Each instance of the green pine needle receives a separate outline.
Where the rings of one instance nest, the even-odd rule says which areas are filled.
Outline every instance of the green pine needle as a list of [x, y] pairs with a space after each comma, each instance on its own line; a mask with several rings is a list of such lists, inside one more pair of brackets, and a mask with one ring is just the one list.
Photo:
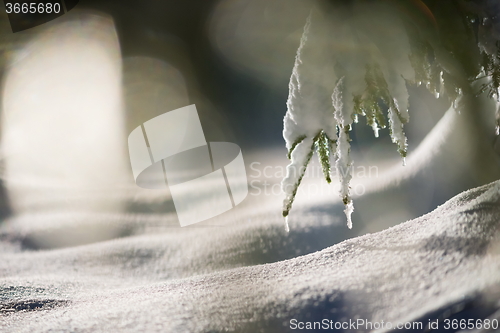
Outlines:
[[[298, 188], [300, 185], [304, 175], [307, 167], [313, 155], [314, 149], [315, 144], [313, 143], [308, 154], [305, 162], [302, 168], [300, 168], [301, 172], [297, 182], [294, 186], [291, 199], [286, 205], [282, 213], [283, 217], [284, 217], [288, 216], [289, 212], [291, 209], [295, 198], [297, 193]], [[301, 141], [306, 138], [304, 137]]]
[[307, 137], [304, 135], [300, 136], [294, 141], [294, 142], [289, 150], [287, 155], [288, 159], [291, 159], [291, 155], [294, 150], [297, 146], [299, 144]]
[[325, 179], [329, 185], [331, 182], [331, 175], [330, 177], [331, 172], [330, 157], [331, 141], [323, 130], [315, 137], [314, 141], [318, 155], [318, 158], [322, 168]]

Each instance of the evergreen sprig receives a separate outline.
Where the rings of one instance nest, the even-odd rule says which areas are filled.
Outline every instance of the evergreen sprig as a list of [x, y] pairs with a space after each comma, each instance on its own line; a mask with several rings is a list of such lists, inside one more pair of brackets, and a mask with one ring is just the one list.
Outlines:
[[304, 135], [300, 136], [299, 136], [293, 143], [290, 149], [289, 150], [287, 155], [288, 159], [291, 159], [291, 155], [293, 151], [294, 151], [298, 144], [299, 144], [307, 137]]
[[[332, 167], [330, 161], [330, 156], [335, 153], [335, 147], [336, 141], [329, 138], [327, 134], [322, 129], [313, 139], [313, 141], [303, 165], [299, 170], [300, 174], [293, 188], [291, 198], [284, 207], [282, 214], [284, 217], [288, 216], [297, 192], [309, 163], [314, 153], [315, 149], [318, 155], [319, 162], [320, 162], [325, 179], [327, 183], [331, 183], [331, 171]], [[296, 139], [289, 150], [287, 155], [290, 160], [293, 151], [306, 137], [304, 134]]]
[[490, 82], [482, 84], [478, 94], [479, 95], [487, 91], [488, 97], [493, 98], [494, 96], [497, 100], [500, 98], [499, 93], [500, 95], [500, 42], [496, 42], [497, 51], [495, 55], [490, 55], [483, 51], [482, 54], [481, 65], [483, 69], [485, 76], [491, 78]]
[[[292, 207], [295, 198], [297, 193], [298, 188], [300, 185], [304, 175], [307, 167], [313, 155], [315, 143], [314, 141], [310, 149], [305, 161], [303, 167], [299, 169], [300, 174], [298, 179], [296, 183], [294, 185], [291, 197], [284, 207], [282, 213], [283, 217], [287, 217]], [[307, 137], [304, 136], [297, 144], [297, 145]], [[291, 156], [291, 150], [288, 155]], [[298, 138], [295, 142], [296, 142], [300, 139]], [[297, 146], [295, 145], [294, 149]]]
[[314, 143], [315, 141], [316, 150], [318, 154], [319, 161], [322, 167], [323, 172], [325, 179], [327, 183], [331, 183], [331, 173], [330, 156], [333, 152], [331, 151], [332, 145], [332, 139], [331, 141], [323, 130], [315, 137]]

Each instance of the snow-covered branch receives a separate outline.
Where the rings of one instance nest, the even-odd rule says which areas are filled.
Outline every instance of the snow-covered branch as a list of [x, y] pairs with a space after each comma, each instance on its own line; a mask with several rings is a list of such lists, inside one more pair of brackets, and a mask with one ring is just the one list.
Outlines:
[[[286, 195], [283, 206], [283, 217], [288, 215], [307, 165], [316, 149], [326, 180], [330, 183], [332, 165], [339, 169], [340, 195], [345, 205], [349, 229], [352, 225], [350, 217], [353, 208], [349, 184], [352, 176], [349, 171], [351, 165], [349, 133], [359, 117], [364, 117], [377, 138], [380, 130], [388, 127], [391, 138], [402, 158], [406, 158], [408, 147], [403, 125], [409, 121], [407, 85], [424, 85], [437, 97], [444, 95], [460, 110], [459, 100], [466, 94], [474, 94], [471, 83], [481, 77], [488, 78], [478, 93], [486, 92], [499, 100], [500, 92], [500, 22], [493, 13], [497, 13], [498, 6], [495, 1], [466, 2], [462, 9], [463, 20], [452, 20], [446, 15], [435, 17], [432, 10], [441, 11], [433, 7], [429, 8], [422, 2], [401, 1], [395, 2], [356, 0], [347, 3], [339, 1], [329, 3], [317, 2], [306, 22], [290, 80], [283, 134], [291, 161], [281, 187]], [[465, 43], [470, 43], [475, 23], [479, 22], [477, 50], [468, 51], [478, 57], [460, 56], [460, 45], [451, 45], [443, 31], [462, 31]], [[500, 105], [497, 114], [497, 136], [500, 128]]]

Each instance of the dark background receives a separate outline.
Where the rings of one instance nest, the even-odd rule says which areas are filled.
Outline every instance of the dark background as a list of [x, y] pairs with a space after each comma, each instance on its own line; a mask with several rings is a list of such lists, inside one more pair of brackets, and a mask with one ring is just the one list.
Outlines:
[[[246, 150], [274, 147], [285, 148], [282, 131], [288, 93], [288, 73], [270, 85], [267, 75], [250, 75], [248, 71], [235, 66], [212, 44], [209, 27], [215, 9], [220, 0], [144, 0], [138, 1], [124, 0], [80, 0], [75, 9], [94, 11], [112, 16], [117, 31], [123, 57], [144, 56], [162, 60], [176, 68], [185, 76], [190, 104], [196, 104], [204, 128], [207, 141], [233, 141]], [[351, 133], [353, 150], [378, 144], [393, 152], [397, 150], [390, 140], [388, 130], [382, 130], [380, 139], [374, 141], [372, 130], [362, 122]], [[303, 15], [291, 15], [292, 11], [285, 13], [274, 10], [271, 20], [282, 21], [283, 16], [289, 16], [287, 24], [270, 26], [279, 29], [277, 43], [294, 31], [301, 31], [305, 21]], [[412, 128], [414, 124], [409, 124], [406, 129], [411, 151], [441, 116], [442, 112], [422, 115], [417, 132]], [[265, 8], [254, 3], [236, 0], [228, 2], [237, 5], [231, 15], [234, 22], [230, 27], [235, 28], [244, 11], [252, 4], [257, 26], [263, 22], [258, 20], [266, 15]], [[281, 45], [278, 61], [282, 72], [292, 72], [296, 51], [300, 41], [295, 37], [284, 49]], [[410, 106], [416, 103], [434, 104], [433, 97], [423, 88], [409, 87], [415, 97], [410, 99]], [[276, 53], [272, 44], [268, 49], [258, 51], [265, 64], [276, 65]], [[129, 116], [127, 127], [129, 131], [153, 116], [145, 115], [139, 124]], [[13, 35], [29, 36], [31, 29]], [[297, 6], [298, 2], [288, 1], [286, 7]], [[446, 100], [437, 108], [445, 111]], [[236, 52], [247, 52], [235, 45]], [[271, 29], [264, 34], [277, 33]], [[258, 40], [266, 37], [259, 35]], [[161, 112], [171, 111], [167, 108]]]
[[[77, 8], [97, 11], [110, 15], [114, 20], [120, 42], [123, 57], [145, 56], [163, 60], [175, 67], [188, 78], [187, 87], [191, 103], [196, 104], [202, 123], [207, 130], [210, 125], [217, 127], [224, 136], [218, 137], [217, 132], [206, 132], [207, 141], [233, 141], [245, 149], [276, 147], [284, 149], [284, 141], [282, 137], [283, 119], [287, 109], [288, 81], [282, 79], [277, 83], [269, 84], [264, 77], [252, 75], [231, 65], [210, 41], [209, 26], [215, 7], [219, 4], [219, 0], [144, 0], [140, 1], [92, 0], [80, 0]], [[413, 128], [414, 124], [408, 124], [406, 132], [410, 143], [410, 152], [414, 149], [447, 109], [449, 102], [444, 98], [436, 105], [436, 101], [424, 87], [409, 87], [414, 97], [410, 99], [410, 105], [425, 103], [440, 111], [430, 114], [420, 115], [418, 131]], [[375, 140], [372, 131], [368, 126], [364, 126], [365, 119], [351, 133], [353, 151], [376, 144], [391, 151], [391, 155], [398, 157], [395, 146], [391, 143], [388, 129], [382, 130], [380, 138]], [[280, 65], [292, 72], [295, 56], [299, 43], [298, 39], [293, 41], [291, 47], [280, 51]], [[278, 40], [295, 29], [302, 30], [306, 18], [299, 15], [295, 17], [289, 14], [294, 22], [287, 24], [283, 29], [291, 31], [281, 31]], [[235, 0], [231, 3], [242, 3], [238, 7], [239, 12], [233, 13], [237, 21], [251, 1], [245, 2]], [[213, 119], [213, 114], [204, 110], [207, 100], [210, 105], [222, 118]], [[270, 59], [270, 63], [274, 63], [272, 46], [263, 52], [262, 57]], [[273, 18], [278, 22], [285, 13], [273, 12]], [[261, 16], [265, 15], [264, 10], [256, 11], [254, 15]], [[290, 1], [290, 7], [298, 4]], [[139, 124], [134, 124], [130, 128], [134, 128]], [[276, 31], [269, 31], [270, 35]]]
[[[193, 92], [193, 83], [198, 91], [227, 119], [227, 124], [219, 124], [236, 143], [245, 148], [285, 145], [281, 134], [283, 117], [286, 111], [286, 101], [288, 94], [288, 83], [276, 89], [271, 89], [263, 83], [230, 67], [211, 45], [207, 32], [207, 27], [213, 8], [219, 1], [209, 0], [174, 0], [160, 1], [156, 0], [126, 1], [81, 0], [76, 8], [96, 10], [113, 16], [121, 45], [123, 57], [136, 56], [146, 56], [163, 60], [177, 68], [184, 74], [188, 73], [196, 79], [196, 83], [188, 82], [188, 90], [191, 104], [197, 102]], [[283, 61], [289, 63], [290, 73], [293, 67], [295, 54], [291, 53]], [[199, 110], [202, 123], [204, 123], [204, 110]], [[216, 139], [207, 137], [208, 141]], [[175, 51], [171, 46], [175, 44]]]

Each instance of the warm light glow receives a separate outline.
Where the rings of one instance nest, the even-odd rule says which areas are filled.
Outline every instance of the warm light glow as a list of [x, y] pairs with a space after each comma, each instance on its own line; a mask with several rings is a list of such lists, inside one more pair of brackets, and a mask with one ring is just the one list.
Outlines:
[[111, 188], [128, 178], [126, 172], [125, 138], [121, 86], [121, 56], [116, 32], [111, 19], [93, 15], [80, 15], [75, 19], [46, 28], [21, 50], [8, 69], [3, 90], [2, 147], [6, 163], [5, 177], [15, 209], [31, 208], [32, 201], [45, 201], [52, 196], [62, 196], [61, 206], [73, 198]]

